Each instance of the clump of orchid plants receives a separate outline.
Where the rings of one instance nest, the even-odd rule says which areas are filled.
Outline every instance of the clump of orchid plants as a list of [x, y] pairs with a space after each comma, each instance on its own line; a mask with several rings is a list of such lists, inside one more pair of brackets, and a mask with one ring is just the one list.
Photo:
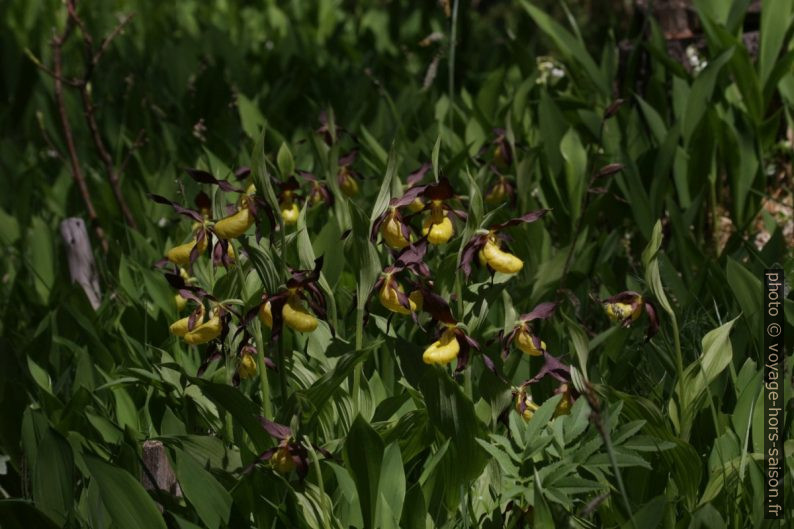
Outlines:
[[293, 225], [297, 223], [300, 213], [300, 205], [299, 207], [300, 195], [298, 192], [300, 188], [299, 184], [293, 176], [286, 180], [277, 183], [278, 192], [277, 197], [281, 218], [285, 225]]
[[[280, 334], [284, 325], [298, 332], [307, 333], [313, 332], [317, 327], [319, 323], [318, 317], [324, 319], [326, 314], [325, 299], [317, 284], [319, 279], [323, 261], [321, 257], [316, 260], [314, 270], [291, 270], [291, 276], [283, 290], [275, 294], [263, 293], [259, 307], [255, 309], [262, 324], [272, 329], [272, 339], [276, 340]], [[306, 304], [311, 310], [307, 309]]]
[[502, 350], [502, 356], [506, 357], [509, 352], [510, 345], [514, 344], [524, 353], [531, 356], [541, 356], [548, 354], [545, 342], [540, 339], [534, 332], [530, 324], [532, 321], [549, 319], [552, 316], [556, 308], [556, 303], [550, 302], [546, 302], [538, 305], [532, 310], [526, 314], [522, 314], [511, 331], [501, 336]]
[[[251, 472], [259, 463], [267, 462], [273, 471], [287, 478], [294, 470], [302, 481], [309, 472], [309, 451], [301, 442], [289, 427], [261, 417], [260, 422], [264, 430], [273, 438], [278, 441], [278, 445], [263, 452], [249, 465], [243, 471], [243, 475]], [[313, 449], [328, 458], [333, 458], [332, 454], [321, 447], [311, 444]]]
[[334, 202], [333, 196], [327, 186], [317, 178], [314, 174], [307, 171], [298, 171], [298, 174], [309, 183], [310, 187], [307, 196], [307, 201], [309, 205], [313, 207], [322, 204], [331, 207]]
[[340, 190], [349, 197], [355, 197], [359, 191], [359, 183], [360, 175], [351, 168], [356, 159], [358, 154], [357, 150], [354, 149], [338, 159], [338, 167], [337, 179]]
[[456, 373], [463, 371], [468, 364], [471, 349], [481, 350], [479, 343], [468, 335], [458, 324], [457, 320], [453, 316], [449, 304], [443, 298], [426, 287], [421, 287], [423, 299], [423, 310], [429, 313], [434, 321], [438, 322], [440, 329], [437, 339], [426, 348], [423, 353], [423, 362], [432, 365], [446, 365], [457, 359]]
[[515, 218], [510, 219], [504, 222], [492, 225], [485, 229], [478, 230], [464, 247], [461, 257], [460, 267], [463, 271], [466, 278], [470, 277], [475, 254], [477, 255], [479, 263], [490, 270], [507, 274], [517, 274], [523, 267], [523, 261], [515, 255], [502, 249], [502, 244], [506, 237], [500, 232], [506, 228], [524, 223], [534, 222], [541, 218], [550, 210], [546, 209], [540, 209]]
[[423, 238], [416, 243], [406, 248], [397, 255], [393, 264], [385, 268], [373, 287], [373, 292], [378, 292], [378, 296], [382, 305], [391, 312], [404, 315], [411, 315], [417, 321], [416, 313], [422, 309], [424, 300], [422, 292], [419, 286], [415, 285], [410, 294], [406, 294], [403, 286], [397, 276], [404, 271], [409, 271], [419, 278], [429, 278], [430, 272], [424, 261], [427, 249], [427, 241]]
[[[450, 183], [446, 178], [442, 178], [438, 183], [411, 186], [400, 198], [393, 199], [386, 211], [382, 216], [381, 223], [397, 217], [396, 208], [406, 207], [415, 203], [418, 198], [421, 202], [422, 208], [417, 211], [427, 211], [428, 213], [423, 220], [421, 230], [422, 236], [427, 238], [429, 243], [435, 245], [442, 245], [449, 241], [455, 233], [455, 228], [451, 218], [456, 217], [464, 221], [467, 217], [466, 211], [454, 208], [450, 203], [454, 200], [460, 200], [456, 195]], [[395, 235], [399, 235], [400, 232], [395, 231]]]
[[654, 336], [658, 331], [659, 327], [659, 323], [656, 311], [654, 305], [640, 294], [634, 291], [625, 291], [601, 301], [605, 312], [610, 320], [620, 323], [624, 327], [628, 327], [638, 320], [645, 311], [648, 316], [648, 326], [646, 332], [646, 340]]

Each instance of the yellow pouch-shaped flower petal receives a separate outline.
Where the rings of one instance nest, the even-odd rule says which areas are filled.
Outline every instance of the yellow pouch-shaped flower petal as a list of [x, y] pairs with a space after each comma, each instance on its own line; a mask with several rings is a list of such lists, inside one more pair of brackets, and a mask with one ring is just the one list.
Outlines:
[[412, 292], [409, 298], [410, 310], [402, 305], [401, 305], [396, 291], [403, 292], [402, 286], [398, 284], [397, 289], [390, 285], [389, 282], [384, 282], [384, 284], [380, 291], [379, 296], [382, 305], [389, 310], [393, 312], [406, 315], [417, 310], [417, 304], [415, 300], [411, 298], [418, 294], [421, 300], [421, 294], [417, 291]]
[[216, 222], [213, 229], [220, 239], [235, 239], [242, 235], [254, 224], [255, 218], [250, 212], [247, 206], [239, 210], [239, 211]]
[[288, 225], [296, 224], [300, 213], [300, 209], [296, 203], [291, 201], [287, 201], [280, 204], [281, 215], [284, 223]]
[[[170, 328], [170, 332], [175, 335], [181, 337], [190, 331], [189, 324], [190, 316], [187, 316], [178, 320], [171, 324]], [[204, 319], [204, 309], [202, 305], [199, 310], [199, 315], [194, 324], [194, 329], [201, 325]]]
[[546, 344], [542, 341], [540, 342], [541, 348], [537, 348], [532, 338], [532, 335], [524, 329], [520, 329], [515, 336], [515, 341], [519, 349], [525, 353], [532, 356], [542, 356], [542, 350], [546, 348]]
[[303, 307], [300, 299], [296, 296], [289, 298], [287, 303], [284, 306], [282, 312], [283, 319], [285, 324], [292, 329], [299, 332], [312, 332], [317, 328], [318, 324], [317, 318], [311, 314]]
[[245, 379], [253, 378], [257, 373], [257, 367], [256, 360], [252, 354], [243, 354], [239, 362], [238, 369], [237, 371], [240, 378]]
[[402, 224], [394, 216], [390, 216], [381, 226], [380, 231], [384, 241], [391, 249], [402, 249], [408, 246], [410, 243], [405, 237], [402, 232]]
[[273, 318], [271, 309], [271, 305], [269, 301], [268, 301], [260, 306], [258, 316], [263, 325], [267, 326], [268, 328], [272, 328], [273, 324]]
[[[172, 248], [166, 252], [165, 257], [170, 261], [180, 266], [188, 266], [190, 263], [190, 255], [194, 246], [197, 244], [195, 238], [194, 240]], [[198, 246], [198, 251], [200, 255], [207, 249], [207, 239], [205, 237]]]
[[422, 234], [427, 237], [428, 241], [432, 244], [437, 245], [444, 244], [449, 241], [454, 234], [454, 227], [451, 221], [447, 216], [443, 216], [440, 220], [434, 221], [432, 215], [424, 220], [422, 230]]
[[455, 334], [454, 329], [447, 329], [440, 338], [428, 347], [423, 354], [423, 361], [428, 364], [432, 364], [445, 365], [449, 363], [457, 357], [460, 351], [460, 345]]
[[206, 343], [218, 337], [222, 330], [221, 318], [216, 314], [206, 322], [187, 333], [182, 337], [189, 345], [197, 345]]
[[514, 255], [503, 251], [499, 247], [495, 242], [488, 240], [482, 250], [482, 256], [490, 267], [496, 271], [508, 274], [514, 274], [520, 271], [523, 267], [523, 261]]

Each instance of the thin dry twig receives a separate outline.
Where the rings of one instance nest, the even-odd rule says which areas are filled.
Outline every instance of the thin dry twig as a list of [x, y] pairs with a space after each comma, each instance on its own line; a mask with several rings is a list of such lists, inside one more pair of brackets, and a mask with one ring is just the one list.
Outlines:
[[74, 26], [70, 18], [66, 24], [63, 34], [54, 36], [52, 40], [54, 71], [54, 89], [56, 102], [67, 148], [72, 175], [77, 185], [86, 207], [90, 221], [93, 225], [104, 252], [107, 253], [109, 246], [103, 230], [98, 221], [97, 215], [83, 174], [80, 165], [74, 142], [72, 130], [67, 113], [63, 88], [62, 61], [62, 49], [64, 42], [71, 36]]
[[132, 18], [132, 14], [124, 17], [114, 29], [102, 42], [98, 50], [94, 52], [94, 41], [84, 22], [77, 12], [77, 0], [67, 0], [66, 4], [69, 18], [80, 30], [82, 37], [84, 50], [85, 70], [79, 89], [85, 117], [96, 150], [105, 168], [110, 185], [116, 201], [128, 226], [137, 229], [137, 223], [124, 197], [121, 187], [120, 176], [121, 172], [117, 168], [100, 132], [96, 117], [96, 109], [89, 87], [89, 83], [98, 62], [112, 40], [119, 34]]

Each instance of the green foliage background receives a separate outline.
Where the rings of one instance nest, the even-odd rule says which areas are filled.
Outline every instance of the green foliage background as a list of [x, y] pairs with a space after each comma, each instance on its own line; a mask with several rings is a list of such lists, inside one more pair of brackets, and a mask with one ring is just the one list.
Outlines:
[[[64, 217], [87, 215], [69, 167], [50, 74], [52, 39], [67, 23], [61, 1], [19, 1], [0, 4], [0, 184], [0, 458], [1, 527], [710, 527], [776, 527], [763, 519], [761, 273], [777, 262], [792, 279], [791, 137], [794, 90], [791, 0], [764, 0], [757, 59], [740, 40], [748, 0], [693, 2], [706, 44], [703, 71], [692, 72], [669, 57], [658, 23], [624, 7], [598, 8], [583, 2], [461, 2], [452, 18], [433, 1], [81, 1], [78, 11], [98, 43], [129, 12], [135, 17], [110, 45], [90, 81], [100, 130], [117, 167], [124, 165], [122, 189], [139, 229], [126, 226], [87, 128], [77, 91], [66, 86], [66, 114], [74, 129], [77, 156], [110, 246], [106, 256], [93, 238], [104, 299], [97, 312], [71, 280], [57, 226]], [[264, 463], [248, 474], [241, 471], [275, 443], [259, 425], [263, 402], [259, 382], [230, 385], [236, 362], [231, 354], [197, 377], [203, 349], [189, 348], [168, 334], [168, 325], [178, 317], [171, 288], [152, 264], [189, 234], [188, 223], [145, 197], [151, 191], [189, 206], [201, 187], [182, 170], [198, 166], [223, 179], [242, 164], [284, 179], [285, 157], [334, 186], [338, 156], [356, 145], [362, 193], [350, 200], [337, 192], [335, 208], [306, 208], [298, 230], [248, 243], [254, 256], [304, 269], [322, 254], [336, 334], [325, 323], [309, 337], [286, 333], [283, 347], [290, 362], [269, 376], [275, 421], [292, 426], [310, 453], [307, 479], [280, 475]], [[550, 350], [595, 385], [611, 447], [591, 423], [591, 406], [581, 397], [568, 415], [551, 418], [559, 399], [548, 380], [532, 388], [540, 409], [528, 423], [515, 413], [511, 390], [538, 370], [541, 363], [515, 351], [497, 367], [511, 382], [501, 383], [475, 354], [463, 378], [420, 362], [421, 351], [435, 338], [404, 317], [392, 318], [373, 299], [366, 321], [356, 305], [390, 257], [366, 238], [380, 189], [399, 197], [407, 173], [430, 161], [467, 199], [469, 220], [453, 241], [428, 259], [440, 294], [450, 300], [460, 322], [497, 359], [496, 337], [540, 301], [561, 300], [557, 315], [537, 328]], [[513, 279], [479, 273], [465, 283], [456, 271], [458, 251], [476, 228], [542, 207], [553, 210], [546, 220], [511, 231], [511, 248], [526, 264]], [[218, 298], [240, 298], [250, 309], [271, 278], [253, 259], [227, 271], [198, 263], [195, 274]], [[656, 302], [662, 331], [645, 343], [640, 323], [628, 329], [611, 326], [597, 300], [632, 289]], [[516, 185], [516, 202], [496, 209], [481, 202], [496, 178], [489, 168], [494, 128], [505, 129], [516, 158], [504, 172]], [[163, 441], [183, 495], [145, 491], [140, 483], [142, 442]], [[315, 133], [323, 111], [353, 135], [326, 149]], [[791, 413], [787, 416], [786, 517], [794, 520]], [[79, 75], [83, 58], [80, 39], [73, 36], [64, 48], [65, 76]], [[547, 56], [565, 75], [543, 82], [539, 63]], [[787, 351], [794, 340], [794, 304], [785, 301]], [[620, 162], [622, 171], [591, 181], [600, 167]], [[785, 402], [791, 412], [791, 362], [785, 378]], [[603, 113], [619, 97], [625, 102], [609, 120]], [[312, 444], [335, 455], [325, 459]], [[215, 213], [226, 203], [216, 194]]]

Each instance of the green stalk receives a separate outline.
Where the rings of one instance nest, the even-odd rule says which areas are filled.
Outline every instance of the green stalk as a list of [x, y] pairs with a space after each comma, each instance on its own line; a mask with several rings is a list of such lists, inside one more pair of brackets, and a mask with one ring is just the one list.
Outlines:
[[[462, 293], [462, 280], [460, 271], [456, 272], [455, 285], [455, 292], [457, 300], [457, 312], [459, 317], [462, 318], [464, 311], [464, 305]], [[473, 401], [473, 395], [472, 376], [471, 372], [472, 368], [471, 363], [464, 371], [464, 393], [469, 399]]]
[[262, 396], [262, 404], [263, 414], [266, 419], [273, 420], [273, 415], [272, 406], [270, 398], [269, 384], [265, 360], [264, 344], [260, 325], [254, 324], [254, 336], [258, 352], [257, 359], [259, 374], [260, 389]]
[[[273, 420], [272, 404], [270, 400], [269, 383], [264, 359], [265, 357], [265, 349], [260, 326], [255, 320], [253, 327], [254, 327], [254, 336], [258, 353], [257, 358], [260, 385], [260, 389], [262, 396], [262, 407], [263, 415], [266, 419]], [[246, 279], [239, 258], [235, 258], [235, 264], [241, 283], [241, 287], [245, 303], [249, 298], [246, 286]], [[240, 248], [235, 248], [235, 256], [241, 256]]]
[[684, 425], [683, 420], [683, 411], [684, 379], [683, 356], [680, 341], [680, 334], [677, 319], [675, 313], [670, 313], [673, 330], [673, 334], [675, 354], [675, 363], [678, 389], [679, 393], [679, 419], [681, 426], [681, 435], [684, 440], [687, 440], [689, 436], [689, 427]]
[[613, 449], [609, 433], [603, 423], [603, 417], [599, 416], [599, 429], [605, 444], [613, 471], [615, 473], [618, 485], [624, 504], [625, 509], [630, 519], [631, 524], [634, 529], [637, 529], [626, 491]]

